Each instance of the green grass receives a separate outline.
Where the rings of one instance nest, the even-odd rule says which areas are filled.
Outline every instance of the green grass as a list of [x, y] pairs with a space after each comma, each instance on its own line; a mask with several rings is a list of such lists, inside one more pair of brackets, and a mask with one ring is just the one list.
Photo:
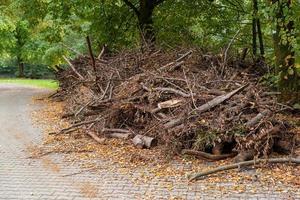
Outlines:
[[0, 84], [3, 83], [10, 83], [23, 85], [39, 87], [39, 88], [56, 89], [58, 88], [58, 84], [57, 81], [49, 79], [28, 79], [10, 78], [0, 78]]

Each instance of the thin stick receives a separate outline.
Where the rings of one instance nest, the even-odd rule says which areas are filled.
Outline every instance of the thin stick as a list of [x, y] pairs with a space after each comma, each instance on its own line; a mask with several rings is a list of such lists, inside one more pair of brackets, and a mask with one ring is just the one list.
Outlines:
[[75, 124], [67, 128], [65, 128], [58, 132], [53, 132], [48, 134], [51, 135], [63, 133], [66, 133], [67, 131], [75, 128], [78, 127], [85, 125], [90, 124], [97, 122], [100, 122], [98, 121], [102, 120], [102, 118], [98, 118], [100, 119], [96, 118], [98, 119], [86, 121], [78, 123]]
[[111, 84], [112, 78], [114, 73], [111, 73], [109, 80], [105, 89], [103, 93], [103, 94], [99, 100], [102, 100], [105, 96]]
[[80, 56], [84, 57], [84, 55], [78, 51], [70, 47], [63, 43], [62, 42], [62, 46], [63, 46], [73, 52], [79, 55]]
[[130, 133], [130, 130], [122, 129], [110, 129], [104, 128], [103, 127], [102, 132], [111, 132], [126, 133]]
[[187, 57], [192, 54], [193, 51], [192, 50], [188, 51], [188, 52], [184, 54], [180, 57], [174, 61], [167, 64], [159, 68], [159, 70], [162, 70], [166, 68], [171, 67], [170, 71], [171, 69], [171, 71], [178, 67], [184, 63], [183, 60]]
[[192, 89], [190, 85], [189, 81], [187, 77], [184, 69], [183, 68], [183, 72], [186, 82], [187, 86], [189, 90], [193, 105], [196, 110], [197, 108], [197, 107], [194, 97], [194, 93], [193, 95]]
[[247, 84], [245, 85], [240, 87], [233, 91], [223, 95], [217, 97], [203, 105], [192, 111], [191, 112], [191, 113], [196, 111], [197, 113], [201, 113], [205, 112], [210, 109], [229, 99], [236, 94], [241, 91], [249, 85]]
[[76, 75], [82, 80], [84, 80], [84, 77], [77, 71], [72, 63], [64, 56], [62, 56], [64, 59], [69, 65]]
[[233, 37], [227, 47], [224, 53], [224, 57], [222, 65], [221, 77], [223, 75], [225, 68], [227, 60], [227, 53], [230, 47], [237, 36], [239, 34], [240, 30], [240, 28]]
[[96, 167], [92, 167], [88, 169], [82, 170], [78, 172], [68, 174], [62, 175], [62, 177], [66, 177], [80, 174], [85, 172], [89, 172], [98, 168], [101, 168], [97, 166]]
[[193, 51], [192, 50], [188, 51], [188, 52], [184, 54], [176, 60], [177, 63], [181, 61], [187, 57], [187, 56], [191, 55]]
[[105, 46], [103, 46], [103, 47], [97, 58], [98, 59], [100, 60], [102, 56], [103, 55], [105, 50]]
[[97, 135], [90, 131], [87, 131], [86, 134], [90, 136], [92, 138], [97, 142], [101, 144], [107, 139], [103, 138], [99, 138]]
[[215, 160], [213, 161], [219, 160], [226, 159], [230, 157], [233, 157], [237, 155], [237, 153], [233, 153], [227, 154], [216, 155], [208, 153], [202, 151], [198, 151], [194, 150], [184, 149], [183, 151], [182, 149], [182, 154], [191, 155], [202, 158], [210, 160]]
[[94, 100], [91, 100], [89, 101], [78, 110], [74, 115], [76, 118], [84, 109], [85, 108], [91, 104]]
[[190, 97], [190, 94], [185, 93], [179, 90], [177, 90], [173, 88], [167, 88], [163, 87], [151, 88], [151, 89], [147, 87], [144, 85], [142, 85], [143, 89], [144, 89], [149, 92], [154, 91], [170, 92], [173, 93], [178, 94], [184, 97]]
[[237, 163], [218, 167], [214, 169], [199, 173], [191, 175], [188, 176], [189, 180], [189, 181], [196, 180], [197, 180], [202, 177], [222, 171], [224, 171], [232, 169], [239, 168], [242, 166], [248, 166], [257, 164], [262, 163], [291, 163], [300, 164], [300, 157], [296, 157], [298, 158], [281, 158], [265, 159], [261, 159], [253, 160], [242, 162]]

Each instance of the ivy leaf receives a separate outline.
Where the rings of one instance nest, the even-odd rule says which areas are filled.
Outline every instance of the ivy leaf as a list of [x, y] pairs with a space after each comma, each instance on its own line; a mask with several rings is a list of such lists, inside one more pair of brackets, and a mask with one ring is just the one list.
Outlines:
[[294, 69], [291, 67], [289, 67], [288, 70], [288, 74], [292, 76], [293, 74], [294, 76]]

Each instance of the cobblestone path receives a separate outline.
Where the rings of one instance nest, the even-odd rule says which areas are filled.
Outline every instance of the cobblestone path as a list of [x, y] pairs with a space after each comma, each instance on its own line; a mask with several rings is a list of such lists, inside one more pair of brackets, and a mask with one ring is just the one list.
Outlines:
[[[185, 181], [181, 181], [174, 183], [171, 189], [165, 186], [170, 185], [170, 180], [162, 180], [158, 178], [144, 182], [134, 183], [132, 177], [138, 177], [139, 171], [133, 174], [120, 173], [120, 174], [110, 171], [102, 170], [95, 172], [90, 172], [76, 173], [82, 170], [73, 163], [62, 162], [61, 155], [44, 156], [42, 159], [30, 159], [28, 153], [28, 149], [34, 148], [35, 144], [40, 144], [42, 139], [42, 132], [31, 124], [31, 120], [30, 113], [34, 106], [30, 104], [31, 97], [46, 91], [38, 89], [9, 85], [0, 85], [0, 199], [6, 200], [15, 199], [63, 199], [67, 200], [94, 199], [229, 199], [273, 199], [300, 199], [300, 193], [294, 190], [287, 189], [278, 193], [272, 187], [264, 188], [254, 184], [248, 187], [256, 187], [258, 192], [250, 192], [250, 190], [245, 193], [224, 193], [220, 190], [214, 189], [215, 184], [224, 187], [230, 187], [233, 185], [218, 183], [214, 184], [210, 183], [205, 184], [193, 183], [189, 184]], [[106, 165], [105, 160], [101, 165]], [[69, 174], [74, 174], [71, 176], [65, 176]]]

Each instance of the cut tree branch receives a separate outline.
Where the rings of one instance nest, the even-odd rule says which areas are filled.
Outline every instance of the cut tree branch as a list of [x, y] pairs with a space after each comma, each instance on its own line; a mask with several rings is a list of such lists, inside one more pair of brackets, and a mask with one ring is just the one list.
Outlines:
[[[215, 98], [203, 105], [191, 111], [189, 114], [196, 112], [199, 114], [200, 114], [209, 110], [229, 99], [236, 94], [241, 91], [249, 85], [247, 84], [245, 85], [240, 87], [226, 94], [219, 96]], [[172, 128], [183, 123], [185, 119], [186, 118], [182, 117], [180, 118], [174, 119], [164, 124], [164, 127], [167, 129]]]
[[77, 71], [72, 63], [64, 56], [63, 57], [64, 59], [69, 65], [76, 75], [82, 80], [84, 80], [84, 77]]
[[177, 90], [173, 88], [160, 87], [152, 88], [151, 89], [147, 87], [144, 85], [142, 85], [143, 89], [149, 92], [153, 91], [157, 91], [166, 92], [172, 93], [180, 95], [184, 97], [190, 97], [190, 94], [185, 93], [179, 90]]
[[264, 110], [264, 111], [258, 114], [247, 122], [246, 121], [245, 125], [247, 128], [251, 128], [257, 124], [265, 117], [271, 114], [271, 111], [269, 110]]
[[104, 143], [106, 139], [104, 138], [99, 138], [95, 133], [88, 131], [85, 133], [90, 136], [92, 138], [97, 142], [101, 144], [103, 144], [103, 141]]
[[53, 135], [58, 134], [67, 133], [67, 131], [71, 130], [78, 127], [89, 124], [95, 123], [100, 121], [104, 119], [101, 118], [98, 118], [94, 120], [85, 121], [78, 123], [74, 124], [71, 126], [67, 128], [65, 128], [63, 129], [58, 132], [50, 132], [49, 135]]
[[261, 159], [253, 160], [242, 162], [237, 163], [223, 166], [218, 167], [214, 169], [188, 176], [189, 177], [189, 181], [196, 180], [197, 180], [202, 177], [205, 176], [219, 172], [242, 167], [243, 166], [248, 166], [257, 164], [262, 163], [291, 163], [300, 164], [300, 157], [296, 157], [298, 158], [281, 158], [265, 159]]
[[216, 155], [212, 154], [201, 151], [191, 150], [187, 149], [183, 149], [185, 150], [182, 150], [182, 154], [188, 155], [192, 155], [198, 157], [210, 160], [215, 160], [213, 161], [219, 160], [226, 159], [230, 157], [233, 157], [237, 154], [235, 153], [226, 154]]
[[100, 60], [105, 51], [105, 46], [103, 46], [102, 49], [97, 58], [98, 59]]

